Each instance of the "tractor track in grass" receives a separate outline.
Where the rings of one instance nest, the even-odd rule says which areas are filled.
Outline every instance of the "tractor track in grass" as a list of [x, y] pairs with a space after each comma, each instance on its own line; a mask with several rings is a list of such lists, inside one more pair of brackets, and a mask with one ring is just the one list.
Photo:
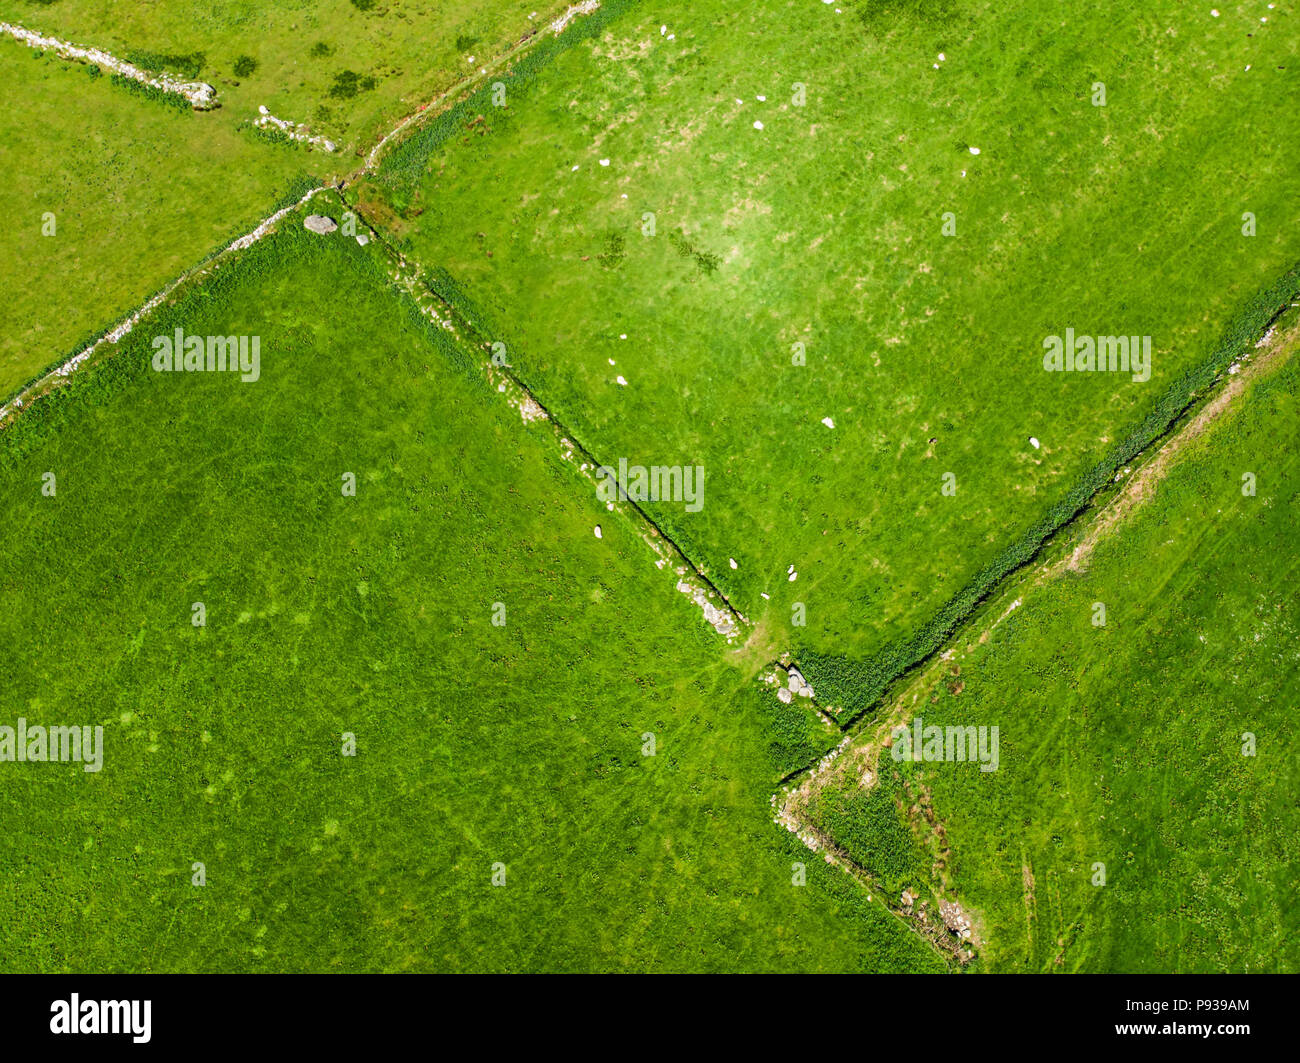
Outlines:
[[[1061, 528], [1041, 547], [1036, 560], [1071, 533], [1080, 535], [1077, 544], [1062, 556], [1031, 562], [1004, 577], [978, 610], [947, 640], [889, 691], [874, 707], [840, 726], [845, 738], [817, 761], [782, 778], [772, 798], [777, 821], [809, 847], [874, 892], [881, 892], [875, 877], [806, 816], [807, 805], [822, 788], [856, 779], [867, 789], [879, 779], [879, 760], [895, 728], [909, 724], [916, 707], [949, 676], [966, 653], [985, 642], [1028, 595], [1068, 572], [1085, 571], [1087, 560], [1101, 542], [1117, 533], [1123, 524], [1155, 494], [1156, 487], [1188, 449], [1231, 410], [1251, 385], [1283, 365], [1300, 350], [1300, 315], [1285, 315], [1300, 304], [1293, 302], [1279, 311], [1250, 351], [1239, 358], [1221, 380], [1156, 441], [1134, 458], [1121, 486], [1097, 508], [1094, 504], [1110, 491], [1098, 490], [1094, 503]], [[943, 874], [935, 896], [950, 900], [956, 891]], [[1032, 900], [1032, 875], [1025, 863], [1027, 914]], [[931, 943], [961, 960], [950, 939]], [[900, 920], [909, 921], [912, 914], [885, 903]], [[981, 613], [996, 617], [991, 622], [978, 620]]]

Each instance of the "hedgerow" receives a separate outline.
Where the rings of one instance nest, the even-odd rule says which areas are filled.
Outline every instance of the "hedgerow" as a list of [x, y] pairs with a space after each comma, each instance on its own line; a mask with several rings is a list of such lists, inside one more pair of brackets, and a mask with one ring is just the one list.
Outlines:
[[1114, 480], [1117, 472], [1170, 430], [1203, 391], [1215, 383], [1234, 360], [1245, 354], [1300, 291], [1299, 263], [1254, 296], [1235, 316], [1209, 357], [1174, 380], [1149, 413], [1032, 526], [993, 559], [954, 597], [909, 639], [896, 643], [865, 659], [819, 653], [809, 645], [798, 649], [800, 668], [817, 689], [822, 700], [841, 707], [840, 721], [848, 723], [875, 705], [892, 683], [940, 648], [1005, 577], [1032, 560], [1047, 540], [1089, 506], [1095, 495]]
[[140, 50], [126, 52], [126, 60], [142, 69], [154, 72], [164, 72], [182, 77], [188, 80], [196, 80], [205, 62], [205, 53], [171, 54]]

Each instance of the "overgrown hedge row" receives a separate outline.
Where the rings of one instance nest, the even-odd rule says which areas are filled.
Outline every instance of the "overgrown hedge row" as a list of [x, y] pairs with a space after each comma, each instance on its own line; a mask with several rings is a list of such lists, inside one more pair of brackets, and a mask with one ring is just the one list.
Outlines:
[[[377, 179], [391, 188], [414, 186], [425, 171], [430, 155], [450, 137], [461, 131], [470, 119], [491, 106], [491, 84], [485, 84], [398, 143], [381, 162]], [[534, 77], [559, 55], [575, 44], [598, 36], [614, 20], [638, 4], [641, 0], [603, 0], [601, 7], [591, 14], [578, 17], [558, 36], [546, 29], [540, 30], [546, 36], [502, 75], [516, 90]]]
[[818, 823], [854, 861], [878, 881], [889, 902], [896, 905], [904, 888], [924, 894], [932, 890], [931, 859], [907, 822], [905, 810], [909, 802], [900, 770], [885, 754], [878, 766], [877, 784], [867, 791], [855, 786], [823, 792], [814, 813]]
[[1300, 290], [1300, 263], [1255, 295], [1236, 315], [1212, 353], [1200, 364], [1186, 371], [1170, 385], [1150, 413], [1016, 541], [1001, 552], [911, 638], [887, 647], [867, 659], [821, 654], [807, 646], [796, 651], [801, 670], [817, 689], [820, 699], [843, 708], [840, 720], [847, 723], [875, 705], [891, 683], [939, 649], [1006, 576], [1032, 560], [1046, 540], [1086, 508], [1099, 490], [1113, 482], [1117, 472], [1163, 435], [1184, 414], [1200, 392], [1214, 383], [1232, 362], [1249, 350]]

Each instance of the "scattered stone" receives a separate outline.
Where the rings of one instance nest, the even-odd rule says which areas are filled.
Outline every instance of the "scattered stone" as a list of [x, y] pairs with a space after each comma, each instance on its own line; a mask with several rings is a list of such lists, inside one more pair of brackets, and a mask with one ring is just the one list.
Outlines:
[[602, 528], [599, 524], [594, 527], [594, 534], [597, 539], [603, 539]]
[[777, 692], [777, 696], [783, 703], [788, 704], [793, 701], [793, 693], [787, 688], [780, 688]]
[[1030, 437], [1029, 441], [1032, 446], [1036, 449], [1040, 449], [1040, 443], [1038, 439], [1034, 437]]
[[324, 235], [334, 232], [338, 227], [336, 221], [326, 216], [313, 214], [307, 216], [304, 221], [304, 227], [311, 232]]
[[833, 430], [835, 426], [832, 418], [828, 416], [821, 419], [821, 423]]
[[0, 33], [5, 34], [35, 49], [51, 50], [62, 59], [88, 63], [160, 90], [183, 96], [195, 110], [208, 110], [217, 106], [217, 95], [214, 87], [204, 82], [190, 82], [179, 80], [167, 73], [154, 74], [97, 48], [83, 48], [52, 37], [46, 37], [8, 22], [0, 22]]

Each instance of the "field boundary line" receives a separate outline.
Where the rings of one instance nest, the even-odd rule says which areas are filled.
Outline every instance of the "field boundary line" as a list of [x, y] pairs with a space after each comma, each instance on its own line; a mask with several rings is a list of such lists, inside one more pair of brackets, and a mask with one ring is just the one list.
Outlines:
[[[315, 184], [306, 196], [283, 208], [276, 210], [253, 230], [186, 269], [125, 318], [86, 344], [83, 349], [42, 371], [11, 392], [0, 407], [0, 431], [4, 428], [11, 415], [21, 411], [31, 401], [46, 393], [59, 378], [67, 376], [99, 349], [105, 339], [115, 344], [120, 335], [110, 339], [123, 325], [132, 324], [179, 286], [228, 253], [250, 245], [237, 246], [240, 241], [255, 234], [261, 226], [277, 221], [329, 184], [320, 178], [314, 178]], [[470, 95], [476, 82], [499, 70], [502, 64], [521, 55], [531, 46], [544, 38], [543, 29], [556, 27], [553, 23], [545, 23], [486, 64], [486, 69], [460, 80], [429, 102], [403, 117], [374, 147], [364, 165], [334, 186], [340, 189], [372, 172], [378, 150], [394, 136], [421, 118], [432, 118], [441, 112], [427, 110], [432, 106], [463, 94]], [[100, 63], [148, 85], [154, 84], [145, 71], [97, 49], [84, 49], [11, 23], [0, 21], [0, 32], [33, 48], [49, 48], [68, 61]], [[154, 87], [183, 94], [182, 87], [193, 84], [214, 91], [207, 83], [190, 83], [167, 79], [172, 88], [167, 88], [160, 80]], [[572, 8], [585, 6], [579, 4], [566, 11], [566, 22], [573, 17]], [[597, 9], [592, 7], [579, 13], [583, 15]], [[127, 75], [127, 68], [136, 72]]]
[[472, 87], [494, 75], [545, 39], [545, 32], [548, 28], [557, 36], [563, 32], [574, 17], [593, 13], [600, 7], [599, 0], [587, 0], [583, 3], [572, 4], [554, 21], [540, 25], [468, 77], [461, 80], [405, 116], [376, 143], [366, 155], [363, 166], [346, 179], [349, 183], [376, 171], [387, 147], [414, 126], [418, 127], [422, 121], [435, 119], [451, 107], [438, 107], [443, 104], [454, 105], [458, 97], [468, 98], [473, 95]]
[[0, 22], [0, 32], [34, 49], [54, 51], [62, 60], [104, 67], [116, 74], [162, 92], [176, 94], [186, 99], [195, 110], [209, 110], [217, 106], [217, 95], [214, 87], [204, 82], [191, 82], [173, 78], [162, 71], [155, 77], [150, 72], [100, 49], [81, 47], [54, 37], [47, 37], [21, 26], [7, 22]]
[[[546, 422], [555, 438], [563, 459], [595, 492], [599, 485], [596, 472], [602, 465], [581, 441], [547, 408], [509, 366], [495, 362], [487, 353], [492, 343], [466, 315], [427, 283], [428, 271], [390, 244], [383, 229], [372, 224], [358, 205], [348, 205], [395, 265], [392, 281], [413, 300], [420, 313], [479, 355], [476, 368], [513, 409], [517, 409], [524, 425]], [[638, 503], [621, 492], [619, 497], [605, 503], [607, 512], [619, 512], [637, 525], [640, 537], [657, 557], [656, 568], [669, 568], [677, 578], [676, 588], [700, 609], [707, 623], [730, 643], [750, 627], [750, 620], [740, 613], [682, 549]]]
[[181, 286], [197, 278], [229, 257], [250, 247], [272, 232], [282, 219], [308, 202], [316, 195], [331, 186], [317, 185], [292, 203], [273, 212], [252, 229], [212, 255], [184, 271], [110, 329], [79, 351], [23, 387], [0, 408], [0, 430], [32, 402], [46, 394], [84, 364], [103, 356]]
[[1144, 459], [1214, 395], [1242, 357], [1250, 354], [1293, 304], [1300, 289], [1300, 266], [1298, 262], [1254, 294], [1229, 318], [1222, 337], [1204, 359], [1173, 379], [1140, 422], [1127, 428], [1123, 439], [1080, 475], [1044, 513], [997, 554], [913, 633], [862, 658], [818, 652], [811, 647], [799, 647], [802, 669], [827, 690], [827, 700], [846, 724], [877, 709], [889, 697], [890, 688], [915, 669], [923, 666], [1007, 580], [1036, 562], [1046, 545], [1091, 510], [1127, 467]]
[[[1070, 571], [1078, 571], [1102, 539], [1109, 538], [1154, 495], [1154, 488], [1183, 457], [1189, 446], [1208, 433], [1252, 386], [1286, 364], [1300, 349], [1300, 322], [1295, 314], [1283, 333], [1281, 317], [1295, 304], [1290, 303], [1277, 313], [1263, 337], [1235, 361], [1226, 382], [1204, 395], [1193, 413], [1180, 417], [1173, 429], [1140, 455], [1121, 488], [1098, 509], [1087, 508], [1055, 532], [1039, 550], [1046, 550], [1068, 530], [1083, 527], [1082, 539], [1067, 555], [1011, 572], [949, 638], [874, 707], [841, 725], [844, 737], [836, 747], [811, 764], [782, 778], [773, 797], [778, 821], [814, 852], [821, 852], [817, 845], [832, 847], [837, 857], [856, 878], [872, 881], [871, 874], [838, 846], [834, 839], [805, 818], [806, 806], [812, 796], [828, 785], [871, 771], [873, 782], [879, 777], [878, 761], [887, 745], [886, 739], [897, 727], [909, 724], [916, 706], [944, 679], [950, 665], [977, 645], [984, 645], [1007, 617], [1022, 605], [1025, 597]], [[990, 624], [980, 614], [997, 615]], [[1026, 894], [1032, 894], [1032, 876]]]

